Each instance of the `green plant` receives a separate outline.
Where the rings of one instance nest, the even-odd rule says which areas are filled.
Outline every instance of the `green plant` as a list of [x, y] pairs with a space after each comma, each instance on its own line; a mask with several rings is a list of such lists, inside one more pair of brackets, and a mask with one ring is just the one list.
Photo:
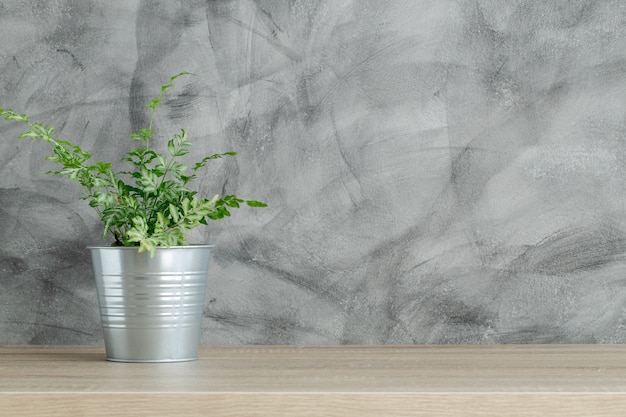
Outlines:
[[133, 170], [113, 172], [112, 163], [104, 162], [88, 163], [92, 155], [70, 141], [53, 138], [54, 128], [38, 122], [30, 122], [28, 115], [16, 113], [13, 109], [0, 109], [0, 115], [7, 120], [25, 123], [31, 129], [21, 134], [19, 138], [39, 139], [49, 143], [54, 154], [45, 158], [62, 166], [60, 170], [46, 172], [77, 182], [85, 192], [83, 198], [96, 211], [104, 225], [103, 240], [110, 233], [115, 238], [114, 246], [138, 246], [139, 252], [148, 251], [153, 257], [158, 246], [175, 246], [188, 244], [184, 234], [199, 226], [208, 224], [207, 220], [218, 220], [230, 215], [229, 209], [238, 208], [244, 203], [251, 207], [266, 207], [265, 203], [254, 200], [244, 200], [230, 194], [221, 198], [217, 195], [210, 199], [197, 197], [197, 192], [189, 189], [188, 184], [196, 178], [196, 173], [210, 161], [228, 156], [236, 156], [236, 151], [210, 155], [195, 163], [190, 173], [187, 165], [180, 162], [180, 158], [188, 154], [191, 146], [184, 128], [167, 142], [168, 155], [157, 153], [151, 146], [151, 140], [155, 134], [152, 125], [157, 107], [161, 104], [165, 91], [173, 86], [174, 79], [191, 73], [183, 72], [171, 77], [168, 83], [162, 86], [160, 94], [146, 105], [151, 111], [149, 126], [129, 136], [143, 145], [130, 150], [122, 161], [133, 166]]

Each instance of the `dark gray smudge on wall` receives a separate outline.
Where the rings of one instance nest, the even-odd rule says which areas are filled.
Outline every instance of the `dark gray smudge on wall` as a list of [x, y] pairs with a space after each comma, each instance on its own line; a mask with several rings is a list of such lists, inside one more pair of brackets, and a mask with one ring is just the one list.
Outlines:
[[[601, 0], [477, 0], [202, 1], [62, 0], [53, 2], [0, 0], [0, 107], [11, 107], [57, 127], [57, 133], [93, 150], [96, 158], [122, 158], [128, 134], [146, 123], [145, 102], [170, 75], [185, 70], [198, 74], [173, 89], [159, 115], [163, 138], [185, 127], [194, 141], [196, 156], [235, 149], [239, 157], [211, 165], [198, 182], [204, 194], [233, 193], [270, 202], [269, 209], [243, 212], [195, 234], [195, 240], [216, 243], [204, 319], [203, 343], [626, 343], [626, 202], [624, 197], [626, 173], [626, 3]], [[101, 343], [97, 305], [86, 245], [99, 242], [99, 224], [74, 186], [40, 173], [47, 170], [43, 146], [15, 139], [22, 126], [0, 123], [0, 344]]]

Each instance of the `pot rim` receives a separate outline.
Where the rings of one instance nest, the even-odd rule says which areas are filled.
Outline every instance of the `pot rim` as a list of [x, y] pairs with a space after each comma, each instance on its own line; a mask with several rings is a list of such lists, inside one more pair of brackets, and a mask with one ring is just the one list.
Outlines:
[[[85, 247], [90, 250], [130, 250], [137, 251], [139, 246], [121, 246], [99, 245], [89, 245]], [[216, 246], [213, 244], [188, 244], [190, 245], [178, 246], [172, 246], [168, 247], [164, 246], [158, 246], [156, 251], [162, 250], [166, 250], [171, 249], [178, 250], [194, 248], [212, 248]]]

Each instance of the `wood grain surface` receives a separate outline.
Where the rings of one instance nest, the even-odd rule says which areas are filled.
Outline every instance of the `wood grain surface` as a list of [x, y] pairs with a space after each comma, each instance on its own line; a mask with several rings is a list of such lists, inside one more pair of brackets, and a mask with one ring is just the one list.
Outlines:
[[507, 345], [469, 346], [440, 346], [220, 346], [202, 347], [199, 361], [153, 364], [130, 364], [105, 361], [103, 348], [92, 346], [0, 346], [0, 416], [238, 416], [568, 416], [626, 416], [626, 345]]

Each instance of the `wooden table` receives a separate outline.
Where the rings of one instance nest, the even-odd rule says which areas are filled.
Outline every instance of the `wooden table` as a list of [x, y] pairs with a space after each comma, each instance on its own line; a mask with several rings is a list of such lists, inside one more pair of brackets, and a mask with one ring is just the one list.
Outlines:
[[134, 364], [106, 362], [103, 347], [85, 346], [0, 346], [0, 416], [130, 416], [174, 416], [178, 417], [213, 416], [305, 417], [310, 416], [383, 416], [387, 417], [418, 416], [525, 416], [579, 416], [583, 417], [626, 416], [626, 345], [491, 345], [487, 346], [227, 346], [202, 347], [199, 361], [153, 364]]

